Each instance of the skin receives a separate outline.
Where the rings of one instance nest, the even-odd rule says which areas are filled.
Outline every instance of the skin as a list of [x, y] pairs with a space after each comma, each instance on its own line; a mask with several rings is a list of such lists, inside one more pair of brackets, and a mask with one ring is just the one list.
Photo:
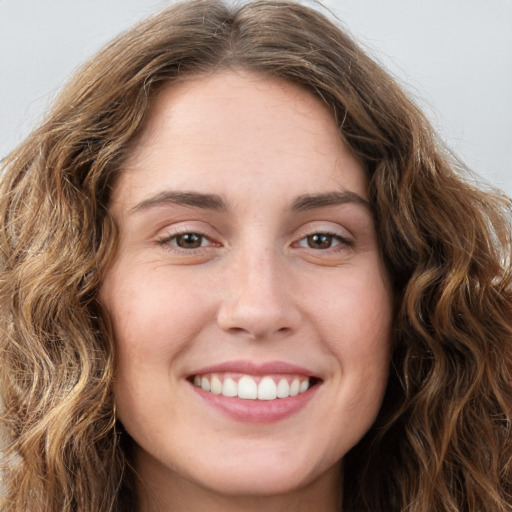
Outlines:
[[[100, 296], [113, 321], [118, 353], [115, 392], [117, 415], [136, 444], [136, 467], [140, 476], [141, 511], [214, 511], [330, 511], [339, 510], [343, 457], [369, 429], [378, 412], [387, 381], [391, 341], [392, 293], [380, 256], [372, 213], [367, 201], [367, 179], [362, 167], [343, 143], [331, 114], [320, 100], [293, 84], [244, 72], [226, 71], [196, 78], [161, 92], [114, 188], [110, 210], [121, 231], [118, 252], [104, 280]], [[240, 422], [202, 400], [187, 378], [196, 370], [209, 365], [240, 359], [256, 362], [281, 361], [305, 367], [320, 380], [311, 399], [290, 417], [267, 423]], [[175, 192], [214, 194], [224, 202], [223, 209], [200, 198], [195, 204], [184, 204]], [[183, 246], [187, 233], [199, 234], [198, 247]], [[298, 201], [306, 195], [320, 195], [325, 201]]]

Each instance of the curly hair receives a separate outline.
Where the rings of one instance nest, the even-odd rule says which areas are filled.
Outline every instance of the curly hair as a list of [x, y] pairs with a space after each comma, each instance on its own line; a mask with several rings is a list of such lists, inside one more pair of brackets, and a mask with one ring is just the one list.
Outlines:
[[230, 7], [219, 0], [192, 0], [171, 6], [119, 36], [81, 69], [62, 92], [43, 124], [4, 161], [0, 189], [0, 387], [5, 444], [0, 501], [1, 512], [126, 512], [136, 510], [129, 443], [116, 422], [112, 386], [116, 358], [110, 321], [97, 302], [98, 289], [116, 246], [116, 227], [108, 213], [109, 195], [135, 136], [159, 90], [190, 77], [233, 67], [287, 80], [308, 89], [331, 109], [345, 143], [363, 164], [370, 179], [369, 191], [383, 257], [397, 298], [392, 363], [387, 391], [379, 417], [364, 439], [347, 454], [344, 465], [344, 512], [512, 511], [512, 250], [511, 229], [512, 201], [499, 193], [477, 189], [460, 164], [437, 139], [429, 123], [391, 77], [361, 50], [337, 25], [315, 10], [287, 0], [259, 0]]

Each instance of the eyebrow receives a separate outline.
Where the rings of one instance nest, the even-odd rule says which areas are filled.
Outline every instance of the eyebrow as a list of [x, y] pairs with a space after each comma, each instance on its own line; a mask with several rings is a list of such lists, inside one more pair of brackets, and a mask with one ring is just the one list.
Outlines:
[[164, 191], [142, 201], [130, 209], [131, 213], [147, 210], [154, 207], [166, 205], [179, 205], [219, 211], [224, 211], [228, 210], [228, 204], [221, 196], [214, 194], [209, 194], [193, 192]]
[[372, 211], [370, 203], [365, 199], [356, 193], [349, 191], [342, 191], [338, 192], [332, 192], [316, 194], [308, 194], [299, 196], [293, 203], [292, 208], [293, 211], [305, 211], [318, 208], [340, 205], [351, 203], [363, 206]]
[[[134, 213], [147, 210], [155, 207], [167, 205], [178, 205], [218, 211], [227, 211], [229, 206], [225, 199], [220, 195], [195, 192], [164, 191], [142, 201], [130, 209], [130, 213]], [[367, 208], [371, 211], [371, 206], [369, 202], [356, 193], [349, 191], [323, 193], [299, 195], [292, 204], [291, 211], [306, 211], [318, 208], [340, 205], [351, 203], [361, 205]]]

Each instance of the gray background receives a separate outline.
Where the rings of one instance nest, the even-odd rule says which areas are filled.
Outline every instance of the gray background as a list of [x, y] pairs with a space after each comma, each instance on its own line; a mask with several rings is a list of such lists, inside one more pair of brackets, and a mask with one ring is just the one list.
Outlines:
[[[411, 92], [448, 144], [475, 171], [485, 180], [512, 194], [512, 0], [327, 0], [323, 3], [339, 17], [346, 28]], [[0, 0], [0, 159], [29, 133], [65, 81], [81, 63], [115, 35], [138, 20], [167, 5], [170, 1], [144, 0]]]

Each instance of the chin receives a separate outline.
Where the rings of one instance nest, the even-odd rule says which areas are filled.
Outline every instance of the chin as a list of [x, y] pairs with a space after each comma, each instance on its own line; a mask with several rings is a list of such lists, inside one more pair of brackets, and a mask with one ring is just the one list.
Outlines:
[[330, 472], [334, 479], [341, 479], [341, 462], [331, 467], [323, 468], [315, 467], [312, 460], [305, 464], [294, 460], [282, 461], [263, 456], [260, 460], [248, 459], [242, 464], [238, 464], [231, 466], [225, 464], [216, 466], [200, 474], [196, 474], [194, 480], [203, 482], [203, 486], [218, 494], [236, 496], [268, 496], [285, 495], [309, 486]]

